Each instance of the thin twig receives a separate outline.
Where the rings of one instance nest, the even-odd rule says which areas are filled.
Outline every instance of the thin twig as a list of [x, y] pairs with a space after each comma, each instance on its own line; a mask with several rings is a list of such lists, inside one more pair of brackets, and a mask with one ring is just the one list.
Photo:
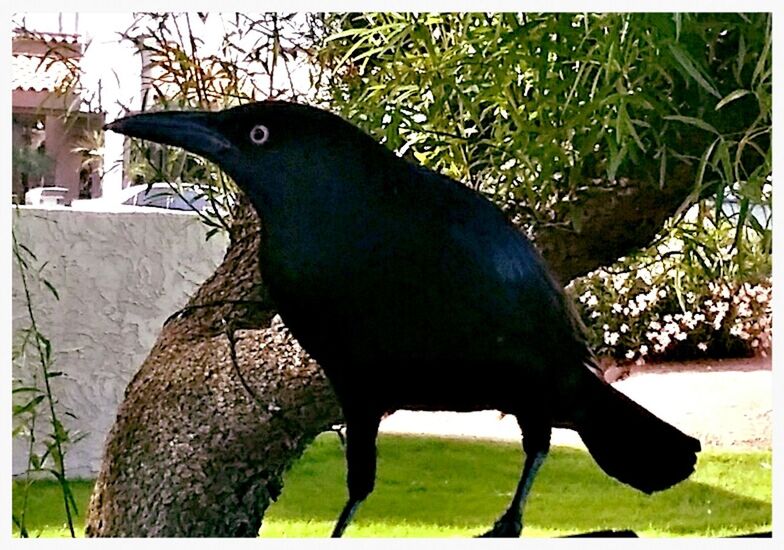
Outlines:
[[249, 385], [245, 379], [239, 367], [235, 345], [236, 345], [236, 341], [233, 330], [229, 323], [228, 324], [224, 318], [222, 322], [224, 326], [224, 332], [229, 342], [229, 349], [231, 361], [235, 372], [247, 393], [251, 396], [256, 403], [264, 409], [267, 408], [265, 404], [258, 396]]

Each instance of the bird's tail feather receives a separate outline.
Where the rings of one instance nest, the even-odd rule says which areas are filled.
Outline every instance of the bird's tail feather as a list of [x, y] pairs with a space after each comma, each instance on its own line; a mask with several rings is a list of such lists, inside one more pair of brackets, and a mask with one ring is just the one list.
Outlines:
[[668, 488], [687, 478], [693, 471], [697, 459], [696, 455], [700, 450], [700, 442], [660, 419], [603, 381], [595, 379], [596, 388], [588, 392], [576, 428], [591, 455], [606, 473], [622, 482], [648, 494]]

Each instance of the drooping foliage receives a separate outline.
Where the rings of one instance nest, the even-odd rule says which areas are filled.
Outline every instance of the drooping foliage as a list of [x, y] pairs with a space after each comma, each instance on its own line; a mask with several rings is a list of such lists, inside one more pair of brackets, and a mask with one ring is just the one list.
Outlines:
[[333, 106], [393, 148], [476, 187], [513, 212], [519, 222], [530, 229], [542, 224], [570, 225], [579, 232], [582, 221], [593, 213], [582, 211], [579, 197], [592, 186], [622, 187], [630, 181], [666, 188], [676, 165], [687, 162], [694, 166], [693, 190], [676, 218], [702, 200], [699, 219], [709, 221], [708, 231], [728, 219], [737, 229], [733, 242], [734, 260], [743, 265], [747, 232], [762, 243], [763, 254], [770, 251], [771, 106], [771, 19], [769, 14], [389, 14], [367, 13], [336, 16], [333, 22], [339, 29], [328, 38], [320, 59], [335, 68], [332, 84]]

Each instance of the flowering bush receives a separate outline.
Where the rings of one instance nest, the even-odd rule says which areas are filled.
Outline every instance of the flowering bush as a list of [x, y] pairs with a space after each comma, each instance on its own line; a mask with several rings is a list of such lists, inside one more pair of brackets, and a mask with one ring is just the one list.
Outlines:
[[[754, 280], [738, 281], [736, 276], [715, 277], [698, 270], [684, 273], [683, 265], [671, 255], [661, 255], [654, 261], [646, 255], [647, 266], [636, 260], [624, 260], [620, 264], [623, 271], [598, 270], [573, 282], [570, 286], [577, 309], [586, 325], [591, 343], [597, 355], [609, 356], [621, 363], [643, 363], [647, 360], [687, 359], [703, 357], [733, 357], [769, 354], [771, 345], [771, 283], [767, 277], [758, 277]], [[678, 244], [670, 241], [666, 250], [678, 249]]]

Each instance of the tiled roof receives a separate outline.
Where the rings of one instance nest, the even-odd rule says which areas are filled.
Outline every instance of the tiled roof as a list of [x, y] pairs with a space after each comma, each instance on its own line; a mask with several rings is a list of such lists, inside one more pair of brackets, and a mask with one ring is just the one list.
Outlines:
[[27, 31], [26, 29], [19, 29], [14, 29], [14, 38], [30, 38], [39, 41], [50, 43], [78, 44], [80, 39], [80, 34], [64, 33], [51, 33], [35, 31]]
[[11, 75], [12, 90], [52, 91], [58, 88], [70, 73], [69, 69], [63, 61], [47, 59], [35, 56], [17, 54], [12, 56]]

